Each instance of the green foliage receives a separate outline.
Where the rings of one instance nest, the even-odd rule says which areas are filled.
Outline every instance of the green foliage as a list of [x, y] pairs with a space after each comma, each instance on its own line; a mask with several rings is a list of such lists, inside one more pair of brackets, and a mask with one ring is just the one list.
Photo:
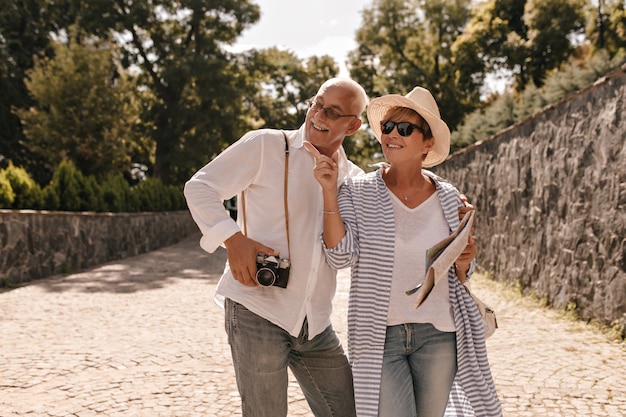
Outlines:
[[613, 339], [622, 342], [626, 342], [626, 325], [624, 321], [617, 319], [610, 323], [608, 327], [607, 332]]
[[55, 210], [59, 210], [61, 206], [61, 201], [56, 189], [52, 183], [43, 188], [44, 198], [44, 204], [43, 209], [48, 210], [54, 211]]
[[4, 171], [0, 171], [0, 208], [11, 208], [15, 199], [15, 194], [13, 190], [10, 182], [6, 176], [6, 174]]
[[91, 175], [85, 176], [79, 193], [79, 197], [81, 202], [81, 211], [103, 211], [102, 194], [101, 188], [94, 176]]
[[453, 48], [458, 53], [455, 57], [459, 68], [470, 69], [469, 76], [480, 79], [488, 72], [508, 71], [515, 75], [517, 91], [522, 91], [530, 82], [540, 87], [549, 71], [558, 67], [576, 52], [576, 46], [573, 40], [582, 35], [585, 22], [584, 10], [585, 0], [487, 0], [477, 5], [472, 13], [472, 17], [463, 35], [458, 37]]
[[118, 212], [126, 211], [129, 212], [134, 212], [139, 211], [139, 203], [136, 194], [132, 192], [128, 183], [124, 178], [122, 174], [117, 174], [107, 178], [103, 183], [101, 187], [102, 191], [103, 211]]
[[512, 93], [505, 93], [492, 102], [492, 104], [484, 109], [479, 110], [468, 115], [468, 116], [456, 131], [452, 132], [451, 141], [451, 152], [461, 149], [471, 144], [488, 137], [494, 133], [512, 124], [513, 120], [512, 114], [514, 106]]
[[527, 27], [527, 38], [525, 43], [529, 50], [528, 63], [525, 67], [529, 78], [538, 86], [542, 86], [545, 78], [549, 71], [557, 68], [575, 53], [575, 47], [569, 39], [583, 33], [585, 21], [584, 16], [585, 0], [527, 0], [524, 12], [524, 22]]
[[299, 113], [295, 107], [301, 102], [300, 91], [303, 86], [304, 67], [298, 58], [293, 52], [280, 50], [276, 47], [263, 50], [252, 50], [241, 55], [242, 67], [246, 69], [247, 82], [256, 87], [245, 97], [246, 114], [256, 120], [251, 120], [253, 126], [260, 128], [265, 127], [283, 129], [290, 129], [298, 123]]
[[183, 192], [183, 187], [171, 185], [166, 186], [169, 195], [170, 201], [170, 206], [172, 211], [177, 210], [186, 210], [187, 208], [186, 201]]
[[20, 119], [14, 112], [14, 108], [24, 108], [33, 104], [25, 85], [26, 72], [33, 66], [33, 58], [48, 54], [49, 34], [53, 29], [53, 7], [48, 7], [48, 0], [3, 0], [0, 4], [0, 93], [0, 150], [0, 155], [21, 165], [33, 159], [33, 155], [28, 152], [21, 129]]
[[106, 178], [102, 183], [98, 183], [93, 175], [85, 176], [69, 161], [63, 161], [54, 172], [51, 182], [42, 189], [32, 180], [23, 168], [13, 166], [12, 162], [6, 169], [0, 170], [0, 208], [60, 210], [65, 211], [127, 212], [150, 211], [170, 211], [187, 209], [181, 187], [163, 185], [160, 180], [152, 178], [144, 181], [132, 189], [121, 173]]
[[72, 42], [68, 44], [54, 43], [55, 58], [36, 59], [34, 68], [28, 72], [29, 79], [26, 83], [37, 104], [28, 109], [16, 111], [23, 123], [29, 150], [46, 161], [46, 166], [50, 174], [63, 159], [71, 160], [85, 175], [92, 175], [101, 179], [110, 174], [122, 171], [129, 166], [134, 133], [133, 125], [139, 114], [132, 86], [125, 76], [119, 72], [114, 63], [110, 49], [107, 44], [100, 46], [94, 42], [83, 45]]
[[624, 63], [624, 56], [618, 55], [610, 60], [607, 52], [600, 52], [585, 59], [571, 59], [559, 70], [550, 71], [542, 88], [529, 84], [522, 92], [515, 94], [508, 91], [498, 96], [492, 97], [491, 102], [483, 108], [469, 114], [459, 126], [451, 135], [451, 150], [455, 151], [481, 140], [486, 139], [509, 126], [535, 114], [540, 111], [547, 105], [563, 98], [568, 94], [590, 85], [601, 76]]
[[68, 211], [81, 211], [83, 206], [80, 195], [85, 194], [82, 190], [85, 182], [83, 173], [77, 170], [73, 163], [67, 161], [63, 161], [55, 172], [52, 179], [51, 184], [52, 188], [59, 198], [59, 210]]
[[173, 186], [164, 186], [158, 179], [150, 178], [136, 186], [133, 191], [137, 196], [140, 211], [166, 211], [179, 210], [185, 207], [183, 192], [180, 188]]
[[551, 103], [564, 97], [569, 93], [584, 88], [614, 68], [622, 64], [625, 60], [626, 56], [623, 52], [616, 54], [611, 58], [607, 50], [601, 50], [585, 59], [575, 59], [571, 60], [565, 64], [557, 71], [550, 72], [543, 88], [544, 93], [547, 103]]
[[589, 2], [586, 8], [586, 35], [595, 50], [603, 50], [607, 52], [611, 58], [618, 54], [623, 52], [626, 48], [626, 3], [622, 0], [602, 0], [600, 1]]
[[247, 85], [239, 76], [240, 71], [231, 55], [223, 50], [221, 46], [232, 44], [241, 32], [259, 19], [259, 7], [249, 0], [229, 1], [199, 0], [181, 2], [177, 1], [125, 0], [91, 2], [89, 8], [81, 8], [76, 20], [87, 33], [106, 36], [123, 33], [129, 35], [112, 37], [120, 48], [121, 60], [125, 67], [134, 66], [139, 69], [138, 88], [149, 92], [151, 100], [145, 103], [142, 119], [150, 121], [152, 129], [148, 132], [155, 144], [153, 175], [166, 183], [180, 183], [188, 178], [201, 161], [223, 149], [225, 141], [241, 136], [247, 129], [242, 113], [241, 96], [245, 94]]
[[321, 84], [328, 79], [337, 76], [338, 68], [333, 59], [328, 56], [309, 58], [305, 63], [292, 52], [275, 48], [267, 49], [246, 51], [239, 56], [243, 70], [243, 74], [248, 85], [244, 103], [246, 118], [250, 127], [259, 128], [293, 129], [303, 123], [306, 111], [306, 101], [314, 95]]
[[11, 208], [30, 209], [40, 209], [43, 205], [43, 192], [41, 188], [29, 175], [23, 167], [15, 167], [11, 161], [7, 168], [3, 170], [5, 178], [8, 180], [15, 195]]
[[443, 118], [453, 129], [465, 114], [479, 104], [480, 79], [475, 77], [460, 77], [459, 66], [455, 61], [452, 45], [466, 25], [470, 15], [470, 0], [440, 0], [430, 1], [408, 0], [375, 0], [370, 8], [363, 10], [363, 22], [356, 35], [358, 46], [350, 55], [350, 72], [352, 77], [363, 85], [372, 97], [392, 93], [406, 94], [418, 84], [431, 90], [440, 107]]

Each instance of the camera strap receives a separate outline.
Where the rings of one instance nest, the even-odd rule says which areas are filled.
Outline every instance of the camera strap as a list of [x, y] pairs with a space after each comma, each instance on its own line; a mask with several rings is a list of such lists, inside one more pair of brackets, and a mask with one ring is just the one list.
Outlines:
[[[284, 181], [284, 202], [285, 224], [287, 240], [288, 248], [289, 253], [287, 257], [290, 257], [290, 244], [289, 231], [288, 208], [288, 172], [289, 154], [290, 152], [288, 139], [286, 133], [282, 130], [285, 142], [285, 158]], [[244, 235], [247, 236], [247, 225], [246, 220], [245, 201], [244, 190], [241, 193], [241, 206], [243, 219]], [[280, 256], [283, 258], [286, 256]]]

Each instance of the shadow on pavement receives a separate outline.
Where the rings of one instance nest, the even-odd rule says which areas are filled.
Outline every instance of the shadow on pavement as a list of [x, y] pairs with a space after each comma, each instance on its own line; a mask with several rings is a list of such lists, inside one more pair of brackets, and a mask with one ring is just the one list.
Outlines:
[[101, 292], [120, 293], [132, 293], [140, 291], [164, 288], [178, 279], [191, 279], [206, 280], [207, 284], [215, 284], [221, 276], [226, 258], [226, 249], [220, 248], [212, 254], [207, 253], [200, 248], [199, 243], [200, 235], [193, 235], [176, 244], [136, 256], [106, 263], [88, 270], [69, 275], [55, 276], [28, 282], [25, 286], [39, 286], [50, 292], [58, 292], [69, 291], [89, 293]]

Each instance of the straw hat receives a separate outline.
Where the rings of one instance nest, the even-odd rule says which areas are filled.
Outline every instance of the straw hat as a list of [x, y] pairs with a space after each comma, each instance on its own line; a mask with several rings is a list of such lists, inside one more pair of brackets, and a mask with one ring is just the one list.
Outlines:
[[391, 107], [403, 107], [411, 109], [417, 112], [428, 124], [431, 130], [434, 140], [434, 145], [421, 165], [426, 168], [435, 166], [443, 162], [449, 154], [450, 148], [450, 130], [446, 123], [441, 119], [439, 110], [436, 102], [432, 95], [427, 89], [418, 86], [405, 96], [397, 94], [391, 94], [372, 99], [368, 107], [367, 112], [368, 119], [370, 126], [379, 142], [381, 142], [381, 122]]

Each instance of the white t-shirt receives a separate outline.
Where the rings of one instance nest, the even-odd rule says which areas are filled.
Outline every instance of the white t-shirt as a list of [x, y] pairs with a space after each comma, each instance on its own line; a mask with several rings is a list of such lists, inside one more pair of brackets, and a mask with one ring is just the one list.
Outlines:
[[440, 279], [419, 309], [415, 309], [415, 295], [409, 296], [405, 292], [423, 281], [425, 276], [426, 250], [433, 245], [449, 235], [449, 227], [444, 215], [439, 198], [435, 192], [420, 205], [414, 208], [407, 207], [390, 191], [396, 225], [395, 238], [395, 253], [387, 322], [388, 326], [409, 323], [432, 323], [439, 331], [454, 332], [455, 328], [449, 297], [448, 279]]

